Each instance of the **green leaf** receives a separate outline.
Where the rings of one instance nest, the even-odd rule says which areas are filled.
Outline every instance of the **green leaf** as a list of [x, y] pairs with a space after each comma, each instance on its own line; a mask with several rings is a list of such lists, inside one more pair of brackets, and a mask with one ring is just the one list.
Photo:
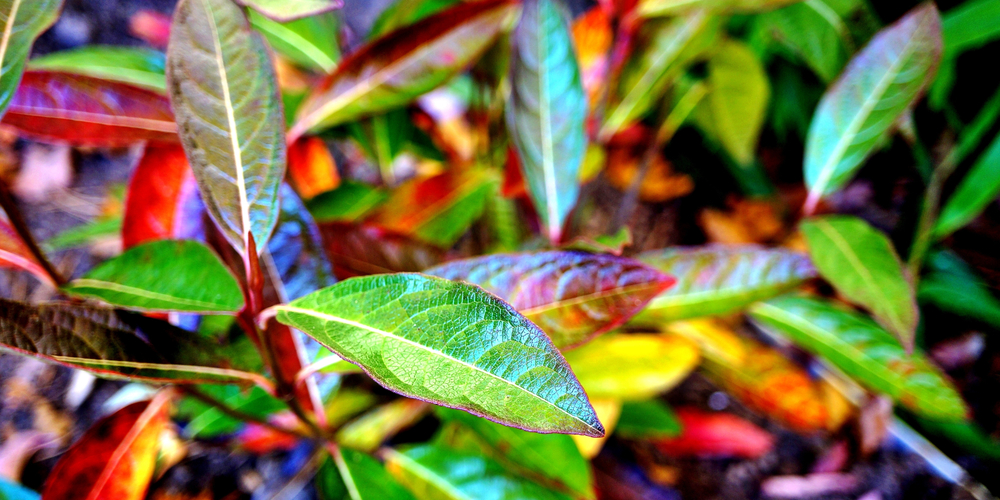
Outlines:
[[167, 322], [115, 309], [71, 303], [54, 303], [31, 305], [0, 298], [0, 349], [51, 360], [72, 367], [87, 370], [105, 378], [130, 379], [192, 383], [255, 383], [264, 381], [262, 376], [243, 371], [241, 366], [231, 367], [234, 362], [244, 363], [250, 360], [231, 356], [226, 347], [211, 343], [193, 333], [174, 327]]
[[35, 39], [44, 31], [55, 22], [62, 7], [62, 0], [0, 0], [0, 53], [0, 117], [1, 119], [19, 84], [24, 69], [25, 63]]
[[242, 5], [251, 7], [274, 21], [287, 22], [328, 12], [343, 6], [343, 0], [235, 0]]
[[[206, 439], [235, 432], [245, 423], [217, 408], [192, 397], [187, 397], [177, 405], [177, 416], [188, 423], [184, 427], [184, 434], [192, 438]], [[287, 409], [286, 404], [258, 387], [251, 387], [248, 391], [235, 385], [203, 385], [196, 388], [202, 392], [208, 394], [228, 407], [259, 418], [264, 419], [279, 411]]]
[[368, 36], [369, 39], [373, 39], [392, 31], [412, 24], [433, 14], [457, 4], [460, 0], [397, 0], [384, 10], [375, 21]]
[[242, 255], [246, 256], [251, 235], [255, 241], [258, 252], [263, 250], [278, 218], [278, 189], [286, 169], [286, 149], [282, 105], [268, 51], [264, 42], [251, 28], [241, 9], [229, 0], [181, 0], [175, 12], [167, 58], [167, 78], [171, 103], [177, 118], [182, 143], [209, 213], [226, 238]]
[[214, 312], [237, 312], [243, 307], [244, 301], [240, 287], [236, 279], [214, 253], [203, 244], [193, 241], [161, 240], [135, 246], [117, 257], [101, 264], [80, 278], [74, 280], [63, 288], [71, 295], [97, 298], [115, 306], [140, 311], [174, 311], [199, 313]]
[[696, 9], [706, 9], [714, 13], [754, 13], [779, 8], [802, 0], [640, 0], [636, 10], [638, 14], [645, 17], [676, 15]]
[[345, 447], [370, 452], [375, 451], [379, 446], [405, 428], [411, 426], [426, 415], [429, 405], [419, 400], [400, 398], [378, 407], [350, 422], [339, 430], [336, 435], [336, 442]]
[[97, 220], [67, 229], [59, 233], [42, 243], [43, 250], [48, 252], [80, 247], [105, 239], [120, 237], [122, 231], [123, 219], [119, 216]]
[[588, 107], [567, 21], [568, 15], [555, 0], [538, 0], [525, 3], [524, 11], [512, 37], [511, 97], [507, 110], [507, 127], [518, 155], [527, 186], [546, 235], [555, 243], [560, 240], [565, 220], [576, 203], [579, 192], [578, 173], [587, 145], [587, 139], [584, 131]]
[[604, 432], [585, 394], [563, 358], [542, 331], [502, 301], [475, 286], [416, 274], [398, 274], [353, 278], [287, 304], [274, 307], [279, 321], [306, 333], [343, 358], [361, 366], [375, 381], [395, 392], [480, 415], [503, 424], [544, 432], [557, 432], [599, 436]]
[[854, 4], [854, 2], [840, 2], [828, 0], [808, 0], [760, 15], [759, 19], [774, 38], [800, 57], [825, 83], [833, 80], [840, 72], [848, 58], [851, 45], [850, 33], [843, 19], [852, 9], [839, 9], [844, 4]]
[[283, 23], [272, 20], [254, 10], [249, 10], [248, 15], [252, 27], [263, 35], [274, 50], [294, 62], [308, 69], [329, 73], [333, 71], [341, 57], [337, 36], [339, 29], [336, 15], [330, 14], [315, 16]]
[[983, 46], [992, 41], [1000, 38], [1000, 4], [992, 0], [972, 0], [964, 3], [946, 12], [942, 19], [942, 32], [944, 40], [944, 50], [948, 57], [953, 57], [965, 51]]
[[659, 439], [678, 436], [682, 430], [682, 425], [675, 414], [668, 405], [657, 399], [652, 399], [644, 401], [627, 402], [622, 405], [622, 410], [615, 428], [615, 434], [629, 439]]
[[1000, 135], [999, 133], [990, 145], [976, 161], [944, 206], [934, 229], [935, 235], [939, 238], [943, 238], [966, 225], [980, 215], [1000, 194]]
[[386, 470], [384, 466], [372, 457], [364, 453], [346, 448], [338, 447], [331, 453], [338, 472], [345, 486], [347, 494], [343, 498], [347, 500], [414, 500], [412, 494], [398, 483]]
[[863, 220], [849, 216], [826, 216], [808, 219], [802, 223], [801, 230], [807, 242], [812, 260], [823, 277], [828, 281], [847, 299], [871, 311], [878, 321], [897, 336], [908, 349], [912, 349], [918, 320], [918, 310], [912, 284], [906, 276], [903, 266], [890, 241], [883, 233], [871, 227]]
[[65, 51], [51, 53], [32, 59], [28, 63], [28, 68], [34, 70], [47, 70], [91, 76], [113, 81], [136, 85], [163, 93], [166, 93], [165, 70], [165, 56], [162, 52], [152, 49], [136, 47], [124, 47], [108, 45], [92, 45]]
[[390, 196], [383, 189], [359, 182], [349, 181], [343, 181], [336, 189], [320, 194], [305, 203], [312, 215], [318, 223], [331, 222], [356, 222], [383, 203]]
[[754, 320], [787, 336], [805, 349], [822, 357], [869, 389], [885, 393], [904, 406], [927, 417], [943, 420], [960, 420], [966, 418], [968, 411], [964, 401], [948, 379], [919, 352], [909, 355], [894, 337], [866, 316], [813, 299], [798, 297], [781, 297], [752, 307], [750, 313]]
[[456, 451], [433, 445], [423, 445], [399, 451], [391, 449], [385, 451], [386, 467], [391, 474], [420, 500], [505, 500], [509, 499], [528, 500], [570, 500], [568, 496], [548, 490], [536, 484], [505, 471], [501, 465], [479, 454]]
[[569, 436], [554, 434], [540, 434], [502, 426], [460, 411], [439, 408], [437, 413], [442, 419], [459, 422], [473, 432], [486, 446], [491, 452], [490, 457], [523, 476], [536, 479], [538, 483], [549, 485], [572, 495], [576, 498], [594, 498], [593, 482], [589, 464], [582, 456], [573, 439]]
[[604, 335], [579, 348], [566, 353], [566, 358], [590, 398], [632, 401], [649, 399], [676, 386], [697, 366], [700, 359], [698, 345], [678, 335], [630, 334]]
[[913, 105], [934, 77], [941, 53], [941, 33], [939, 14], [933, 3], [927, 2], [911, 11], [897, 22], [879, 32], [864, 49], [851, 60], [843, 73], [823, 97], [813, 117], [807, 137], [804, 169], [809, 195], [806, 205], [810, 210], [823, 197], [845, 185], [868, 156], [881, 142], [900, 116]]
[[308, 132], [314, 132], [372, 114], [386, 111], [407, 105], [423, 94], [445, 83], [479, 57], [509, 26], [518, 7], [514, 0], [484, 0], [462, 3], [412, 25], [388, 34], [354, 52], [313, 92], [299, 108], [296, 122], [288, 136], [294, 139]]
[[656, 326], [679, 320], [707, 316], [723, 315], [738, 311], [754, 302], [774, 297], [816, 276], [816, 272], [806, 255], [780, 249], [769, 249], [750, 245], [746, 246], [717, 246], [663, 249], [645, 252], [639, 255], [639, 259], [676, 278], [676, 284], [656, 297], [632, 322], [638, 324]]
[[956, 255], [948, 251], [940, 251], [931, 255], [926, 264], [930, 272], [921, 279], [918, 290], [918, 299], [924, 303], [930, 303], [944, 310], [980, 320], [1000, 328], [1000, 302], [989, 290], [979, 277]]
[[770, 88], [767, 75], [758, 58], [745, 44], [734, 40], [726, 40], [717, 46], [717, 51], [708, 59], [708, 80], [710, 88], [707, 98], [718, 140], [731, 156], [741, 165], [752, 164], [770, 96]]

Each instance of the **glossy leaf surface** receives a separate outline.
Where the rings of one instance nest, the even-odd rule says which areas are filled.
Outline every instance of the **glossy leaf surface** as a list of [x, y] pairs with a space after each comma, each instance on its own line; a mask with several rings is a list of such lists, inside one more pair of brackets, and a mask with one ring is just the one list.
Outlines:
[[822, 276], [827, 280], [847, 299], [870, 310], [879, 322], [899, 337], [905, 346], [912, 348], [918, 320], [918, 312], [913, 286], [904, 274], [903, 265], [887, 236], [860, 219], [848, 216], [827, 216], [805, 220], [802, 224], [801, 230], [807, 241], [812, 259]]
[[827, 90], [812, 119], [807, 138], [804, 171], [809, 193], [808, 206], [814, 206], [820, 198], [845, 185], [906, 109], [910, 108], [934, 77], [941, 53], [941, 24], [938, 12], [933, 3], [927, 2], [916, 8], [892, 25], [879, 32], [860, 53], [855, 56], [833, 86]]
[[547, 333], [557, 347], [562, 348], [578, 345], [597, 335], [621, 325], [644, 307], [648, 301], [670, 286], [675, 279], [629, 258], [570, 251], [549, 251], [547, 252], [491, 255], [451, 262], [426, 270], [427, 274], [478, 285], [502, 298]]
[[961, 182], [942, 209], [934, 230], [937, 237], [942, 238], [963, 227], [981, 214], [991, 202], [1000, 196], [1000, 136], [999, 134], [977, 160], [967, 174], [963, 177]]
[[546, 489], [534, 483], [505, 471], [503, 467], [486, 457], [478, 454], [456, 451], [433, 445], [424, 445], [400, 451], [387, 449], [385, 456], [387, 470], [420, 500], [502, 500], [507, 499], [534, 500], [568, 500], [570, 497]]
[[622, 405], [622, 409], [614, 431], [616, 435], [632, 439], [641, 439], [673, 437], [679, 435], [682, 430], [682, 426], [676, 415], [667, 404], [657, 399], [642, 401], [628, 402]]
[[560, 241], [565, 220], [576, 203], [579, 192], [578, 174], [587, 143], [584, 127], [588, 109], [587, 97], [584, 92], [565, 11], [555, 0], [539, 0], [526, 3], [517, 27], [512, 37], [511, 94], [507, 109], [507, 128], [519, 157], [522, 171], [545, 233], [553, 243]]
[[195, 334], [172, 326], [163, 321], [109, 308], [65, 303], [31, 305], [0, 299], [0, 348], [47, 359], [69, 366], [86, 370], [107, 378], [145, 379], [154, 381], [251, 383], [261, 380], [260, 376], [229, 367], [242, 360], [228, 358], [224, 347], [209, 343]]
[[62, 0], [2, 0], [0, 4], [0, 27], [2, 34], [0, 41], [0, 117], [3, 117], [5, 111], [19, 85], [26, 61], [36, 38], [58, 18], [62, 5]]
[[198, 192], [197, 185], [180, 144], [165, 146], [147, 146], [139, 163], [134, 170], [127, 192], [121, 230], [123, 247], [127, 249], [144, 242], [165, 239], [190, 239], [203, 238], [202, 215], [205, 209]]
[[333, 71], [341, 57], [337, 37], [339, 29], [337, 19], [333, 13], [306, 18], [288, 22], [278, 22], [270, 19], [254, 10], [249, 10], [248, 14], [252, 26], [265, 37], [271, 47], [278, 53], [305, 68], [328, 73]]
[[12, 267], [26, 271], [31, 273], [47, 284], [51, 279], [41, 265], [31, 253], [15, 230], [4, 220], [0, 218], [0, 267]]
[[373, 225], [359, 225], [339, 223], [324, 223], [320, 227], [328, 258], [333, 266], [335, 275], [341, 279], [357, 276], [398, 272], [411, 272], [422, 271], [445, 260], [446, 254], [439, 248]]
[[674, 248], [644, 252], [638, 259], [676, 278], [677, 284], [652, 300], [634, 321], [644, 324], [655, 325], [688, 318], [726, 314], [737, 311], [756, 301], [773, 297], [817, 275], [808, 258], [804, 255], [784, 250], [750, 246], [710, 246], [695, 248]]
[[236, 0], [241, 4], [251, 7], [275, 21], [286, 22], [327, 12], [343, 6], [343, 0]]
[[648, 399], [672, 388], [687, 376], [698, 364], [700, 357], [697, 345], [682, 337], [674, 335], [632, 334], [618, 334], [601, 337], [579, 348], [566, 353], [566, 358], [590, 397], [597, 399], [609, 399], [631, 401]]
[[25, 71], [20, 85], [11, 102], [2, 122], [17, 128], [21, 134], [34, 139], [83, 146], [110, 147], [125, 147], [142, 141], [177, 142], [177, 129], [168, 99], [157, 92], [122, 83], [77, 74], [37, 70]]
[[336, 467], [348, 493], [347, 498], [351, 500], [414, 500], [412, 494], [398, 483], [386, 470], [384, 466], [372, 457], [364, 453], [346, 448], [337, 448], [331, 453]]
[[604, 432], [575, 376], [545, 334], [506, 303], [474, 286], [416, 274], [396, 274], [351, 279], [276, 308], [277, 320], [309, 334], [336, 354], [361, 366], [372, 378], [390, 390], [438, 404], [459, 408], [504, 424], [537, 431], [600, 435]]
[[175, 11], [167, 60], [167, 80], [170, 99], [177, 117], [182, 142], [209, 213], [227, 239], [242, 255], [246, 254], [251, 233], [257, 245], [261, 252], [278, 218], [278, 188], [285, 174], [286, 152], [283, 111], [274, 73], [265, 43], [251, 28], [241, 9], [228, 0], [182, 0]]
[[105, 45], [94, 45], [63, 51], [55, 52], [31, 59], [27, 67], [32, 70], [45, 70], [91, 76], [97, 78], [139, 86], [165, 94], [166, 89], [165, 76], [165, 55], [159, 51], [146, 48]]
[[89, 500], [140, 500], [144, 498], [153, 474], [160, 445], [160, 436], [169, 423], [169, 394], [161, 393], [151, 401], [134, 403], [97, 422], [61, 457], [49, 476], [42, 494], [43, 499], [85, 498]]
[[237, 312], [244, 306], [244, 299], [238, 282], [213, 252], [201, 243], [190, 241], [162, 240], [143, 244], [133, 247], [117, 257], [101, 264], [83, 276], [70, 282], [64, 289], [72, 295], [92, 297], [122, 308], [143, 311], [175, 311], [201, 313], [210, 312]]
[[419, 96], [441, 85], [474, 61], [507, 29], [518, 6], [512, 0], [482, 0], [460, 4], [405, 28], [390, 33], [359, 49], [344, 60], [337, 68], [306, 100], [299, 109], [296, 122], [289, 134], [292, 138], [354, 120], [362, 116], [386, 111], [409, 104]]
[[932, 418], [944, 420], [956, 420], [965, 418], [968, 411], [962, 398], [945, 376], [920, 353], [908, 355], [895, 338], [866, 316], [845, 310], [817, 300], [797, 297], [783, 297], [755, 305], [750, 312], [753, 319], [788, 336], [800, 346], [823, 357], [860, 383], [873, 390], [886, 393], [895, 400], [914, 411]]
[[717, 51], [707, 60], [709, 89], [707, 101], [713, 120], [713, 129], [725, 150], [742, 166], [752, 163], [770, 97], [770, 86], [766, 72], [757, 55], [745, 44], [729, 40], [717, 45]]

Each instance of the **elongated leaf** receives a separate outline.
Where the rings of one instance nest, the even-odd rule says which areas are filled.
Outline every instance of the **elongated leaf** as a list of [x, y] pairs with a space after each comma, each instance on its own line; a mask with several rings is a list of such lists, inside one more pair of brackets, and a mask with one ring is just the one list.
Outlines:
[[426, 270], [426, 274], [476, 284], [505, 300], [549, 335], [556, 347], [565, 348], [578, 345], [599, 334], [621, 325], [644, 307], [648, 301], [672, 285], [675, 279], [629, 258], [570, 251], [549, 251], [549, 252], [491, 255], [452, 262]]
[[998, 135], [965, 176], [954, 193], [944, 206], [934, 229], [937, 238], [943, 238], [966, 225], [981, 214], [986, 207], [1000, 195], [1000, 135]]
[[65, 51], [55, 52], [30, 60], [27, 67], [31, 70], [44, 70], [91, 76], [97, 78], [139, 86], [165, 94], [166, 89], [165, 76], [165, 55], [161, 52], [153, 49], [134, 47], [123, 47], [107, 45], [93, 45]]
[[226, 238], [242, 255], [246, 255], [251, 234], [259, 251], [263, 250], [278, 217], [278, 189], [286, 169], [286, 149], [283, 112], [274, 73], [265, 43], [251, 28], [241, 9], [228, 0], [182, 0], [175, 11], [167, 60], [167, 80], [171, 103], [176, 113], [182, 142], [209, 213]]
[[[184, 434], [192, 438], [211, 438], [236, 432], [244, 423], [214, 406], [209, 405], [191, 396], [179, 402], [175, 416], [188, 422], [184, 427]], [[265, 419], [281, 410], [287, 410], [287, 405], [258, 387], [252, 387], [249, 391], [234, 385], [200, 385], [197, 389], [223, 403], [229, 408], [260, 418]]]
[[406, 428], [411, 426], [426, 415], [430, 406], [419, 400], [400, 398], [373, 409], [350, 422], [339, 430], [336, 435], [336, 441], [342, 446], [367, 452], [373, 452], [385, 442]]
[[318, 222], [344, 222], [349, 223], [358, 221], [385, 201], [388, 195], [384, 190], [373, 186], [351, 181], [344, 181], [336, 189], [320, 194], [307, 202], [308, 209]]
[[62, 0], [1, 0], [0, 5], [0, 28], [3, 32], [0, 36], [0, 119], [4, 116], [5, 111], [19, 85], [27, 58], [35, 39], [57, 19], [62, 6]]
[[545, 233], [554, 244], [560, 240], [565, 220], [576, 203], [579, 191], [578, 174], [587, 143], [584, 129], [588, 107], [567, 21], [568, 14], [553, 0], [533, 0], [527, 2], [513, 37], [511, 72], [512, 90], [507, 112], [507, 127], [519, 157], [522, 170], [535, 207], [541, 219]]
[[929, 271], [920, 281], [917, 298], [923, 303], [931, 303], [944, 310], [981, 320], [1000, 328], [1000, 302], [965, 262], [951, 252], [941, 251], [931, 255], [927, 262]]
[[109, 308], [67, 303], [32, 305], [0, 299], [0, 349], [47, 359], [69, 366], [90, 371], [107, 378], [143, 379], [157, 381], [250, 383], [260, 381], [261, 376], [231, 368], [232, 364], [243, 363], [249, 360], [228, 357], [223, 346], [211, 344], [190, 332], [176, 328], [163, 321]]
[[278, 321], [303, 331], [340, 356], [361, 366], [372, 378], [390, 390], [438, 404], [462, 409], [501, 423], [536, 431], [600, 435], [604, 432], [578, 382], [557, 350], [540, 330], [504, 302], [474, 286], [416, 274], [397, 274], [350, 279], [285, 305], [275, 307]]
[[328, 12], [343, 6], [343, 0], [236, 0], [240, 4], [251, 7], [273, 20], [281, 22], [286, 22]]
[[697, 366], [700, 357], [697, 345], [682, 337], [674, 335], [630, 334], [618, 334], [601, 337], [584, 346], [566, 353], [566, 358], [590, 397], [597, 399], [612, 399], [622, 401], [634, 401], [648, 399], [672, 388], [682, 380]]
[[898, 402], [916, 412], [935, 419], [950, 420], [964, 419], [969, 413], [962, 398], [945, 376], [920, 353], [908, 355], [895, 338], [867, 317], [817, 300], [797, 297], [782, 297], [755, 305], [750, 312], [752, 318], [763, 325], [775, 329], [788, 336], [800, 346], [823, 357], [860, 383], [875, 391], [884, 392]]
[[718, 45], [718, 50], [708, 59], [708, 80], [710, 88], [707, 98], [707, 103], [710, 109], [717, 138], [728, 153], [741, 165], [753, 163], [754, 155], [770, 96], [770, 88], [767, 75], [757, 56], [744, 44], [730, 39]]
[[802, 0], [640, 0], [636, 10], [638, 14], [649, 17], [680, 14], [695, 9], [704, 8], [716, 13], [754, 13], [779, 8]]
[[369, 34], [369, 39], [377, 38], [389, 32], [414, 23], [444, 9], [452, 6], [462, 0], [419, 0], [415, 1], [405, 0], [397, 0], [387, 7], [374, 22]]
[[238, 282], [213, 252], [201, 243], [190, 241], [165, 240], [147, 243], [133, 247], [117, 257], [103, 263], [80, 278], [72, 281], [64, 289], [72, 295], [95, 297], [118, 307], [142, 311], [175, 311], [200, 313], [211, 312], [237, 312], [244, 306], [243, 296]]
[[927, 2], [916, 8], [892, 25], [879, 32], [863, 50], [853, 58], [836, 82], [824, 95], [813, 117], [807, 136], [804, 171], [809, 192], [808, 207], [815, 206], [819, 199], [845, 185], [906, 109], [910, 108], [934, 77], [941, 53], [941, 26], [939, 14], [933, 3]]
[[88, 223], [76, 226], [61, 232], [42, 243], [42, 248], [45, 253], [66, 249], [98, 244], [103, 241], [114, 241], [122, 230], [122, 219], [119, 215], [109, 217], [100, 217]]
[[850, 34], [843, 18], [850, 13], [840, 7], [854, 2], [839, 2], [828, 0], [808, 0], [763, 14], [759, 18], [774, 38], [804, 60], [815, 73], [825, 82], [833, 80], [838, 74], [846, 62], [849, 55]]
[[386, 35], [351, 54], [306, 100], [299, 109], [296, 122], [288, 135], [293, 139], [304, 134], [354, 120], [362, 116], [381, 112], [407, 105], [421, 95], [441, 85], [474, 61], [508, 28], [518, 7], [514, 0], [482, 0], [462, 3], [410, 26]]
[[334, 268], [335, 275], [340, 279], [375, 274], [421, 271], [444, 261], [446, 256], [441, 249], [415, 240], [406, 236], [374, 226], [337, 223], [324, 223], [320, 228], [327, 254]]
[[11, 267], [23, 270], [31, 273], [44, 282], [50, 283], [51, 279], [42, 266], [32, 254], [14, 229], [4, 220], [0, 218], [0, 267]]
[[942, 28], [945, 45], [945, 51], [950, 56], [955, 56], [964, 51], [982, 46], [989, 42], [1000, 38], [1000, 11], [1000, 6], [989, 0], [973, 0], [961, 4], [950, 10], [942, 18]]
[[812, 259], [821, 274], [847, 299], [870, 310], [878, 321], [897, 336], [907, 348], [912, 348], [919, 314], [912, 285], [904, 274], [903, 266], [889, 239], [860, 219], [847, 216], [829, 216], [805, 220], [800, 227], [807, 241]]
[[662, 439], [654, 443], [656, 447], [661, 453], [674, 457], [729, 458], [758, 459], [773, 449], [776, 441], [773, 436], [753, 423], [730, 413], [720, 412], [710, 412], [690, 407], [677, 409], [677, 415], [683, 427], [683, 432], [679, 437]]
[[683, 319], [727, 314], [738, 311], [756, 301], [773, 297], [817, 275], [809, 259], [804, 255], [780, 249], [768, 249], [756, 246], [711, 246], [707, 247], [674, 248], [650, 251], [639, 255], [638, 259], [676, 278], [678, 284], [659, 295], [636, 317], [635, 322], [653, 326]]
[[320, 15], [283, 23], [272, 20], [254, 10], [249, 10], [249, 18], [252, 26], [266, 38], [270, 46], [278, 53], [308, 69], [329, 73], [333, 71], [341, 57], [337, 36], [339, 29], [336, 16], [332, 14]]
[[383, 465], [367, 454], [347, 448], [337, 448], [331, 452], [337, 472], [344, 484], [347, 495], [343, 496], [345, 500], [414, 500], [412, 494], [404, 488], [388, 473]]
[[444, 248], [450, 248], [482, 214], [488, 197], [494, 188], [495, 182], [487, 172], [478, 170], [461, 172], [453, 170], [433, 177], [411, 181], [393, 191], [383, 205], [367, 220], [373, 224], [398, 233], [410, 235], [425, 242]]
[[580, 453], [572, 438], [568, 436], [555, 434], [545, 435], [502, 426], [460, 411], [440, 408], [438, 414], [444, 419], [459, 422], [473, 432], [492, 452], [486, 454], [506, 466], [508, 470], [517, 471], [522, 476], [536, 479], [539, 483], [572, 495], [576, 498], [594, 498], [593, 481], [588, 463]]
[[54, 500], [73, 498], [84, 498], [96, 500], [142, 500], [152, 479], [160, 443], [160, 436], [169, 423], [170, 393], [161, 393], [151, 401], [134, 403], [99, 421], [63, 455], [50, 474], [42, 493], [42, 498]]
[[420, 500], [464, 500], [468, 499], [489, 500], [519, 499], [524, 500], [567, 500], [571, 498], [552, 491], [505, 471], [502, 466], [482, 455], [460, 452], [432, 445], [423, 445], [399, 451], [390, 449], [385, 451], [386, 467], [391, 474]]
[[632, 439], [641, 439], [673, 437], [679, 435], [683, 428], [677, 417], [668, 405], [657, 399], [624, 403], [615, 430], [616, 435]]
[[205, 209], [198, 192], [197, 186], [182, 147], [178, 144], [160, 147], [148, 145], [133, 174], [127, 193], [121, 229], [123, 246], [127, 249], [144, 242], [165, 239], [204, 239], [202, 216]]
[[168, 100], [157, 92], [122, 83], [77, 74], [38, 70], [26, 71], [2, 122], [12, 126], [24, 135], [42, 141], [52, 141], [82, 146], [123, 147], [142, 141], [177, 142], [177, 127]]

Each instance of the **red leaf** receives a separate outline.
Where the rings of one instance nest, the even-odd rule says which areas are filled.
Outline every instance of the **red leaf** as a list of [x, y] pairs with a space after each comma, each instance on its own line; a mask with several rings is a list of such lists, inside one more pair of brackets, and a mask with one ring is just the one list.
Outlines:
[[167, 97], [149, 90], [117, 82], [112, 82], [89, 76], [70, 74], [52, 71], [25, 71], [21, 83], [13, 97], [3, 122], [18, 129], [21, 134], [34, 139], [83, 146], [106, 147], [123, 147], [142, 141], [177, 142], [176, 125]]
[[180, 145], [148, 146], [133, 174], [129, 187], [125, 205], [122, 233], [123, 247], [127, 249], [144, 242], [166, 239], [194, 238], [203, 240], [203, 206], [197, 190], [197, 184], [189, 167], [183, 149]]
[[171, 23], [172, 19], [170, 15], [150, 10], [142, 10], [132, 15], [129, 21], [129, 33], [155, 47], [160, 48], [166, 48], [169, 40]]
[[153, 474], [161, 434], [169, 422], [169, 410], [170, 392], [164, 392], [156, 396], [152, 401], [134, 403], [99, 421], [86, 432], [63, 456], [56, 465], [48, 479], [42, 494], [42, 500], [63, 500], [73, 498], [91, 500], [140, 500], [144, 497]]
[[320, 230], [328, 257], [334, 268], [334, 273], [339, 279], [374, 274], [421, 271], [445, 260], [447, 254], [438, 248], [412, 239], [404, 235], [373, 225], [360, 225], [332, 222], [320, 224]]
[[24, 244], [14, 229], [6, 221], [0, 220], [0, 267], [11, 267], [23, 270], [33, 274], [45, 283], [51, 283], [51, 280], [42, 267]]
[[239, 432], [238, 437], [241, 448], [251, 453], [259, 455], [280, 451], [289, 451], [296, 447], [299, 441], [298, 436], [284, 432], [256, 423], [251, 422], [245, 425]]
[[774, 444], [774, 437], [750, 422], [729, 413], [714, 413], [691, 408], [682, 408], [675, 411], [683, 426], [683, 433], [679, 437], [660, 440], [654, 444], [664, 454], [677, 457], [695, 456], [700, 457], [727, 457], [756, 458], [770, 451]]
[[340, 180], [333, 157], [326, 145], [322, 140], [316, 137], [305, 137], [290, 145], [287, 153], [288, 173], [288, 181], [302, 199], [310, 199], [317, 195], [334, 189], [340, 184]]

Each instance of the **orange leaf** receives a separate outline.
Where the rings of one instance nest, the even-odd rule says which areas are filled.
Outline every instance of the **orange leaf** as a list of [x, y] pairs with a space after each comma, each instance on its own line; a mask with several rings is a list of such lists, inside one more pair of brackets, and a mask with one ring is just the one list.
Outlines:
[[340, 184], [340, 180], [334, 159], [326, 145], [322, 140], [316, 137], [305, 137], [290, 145], [288, 152], [288, 180], [297, 193], [304, 199], [309, 199], [321, 193], [335, 189]]
[[[657, 203], [687, 195], [693, 190], [694, 186], [692, 179], [688, 175], [674, 172], [671, 164], [661, 154], [657, 154], [642, 179], [639, 191], [640, 199], [647, 202]], [[620, 190], [625, 191], [630, 187], [639, 173], [641, 165], [641, 159], [636, 151], [622, 148], [610, 148], [607, 163], [606, 174], [610, 183]]]
[[611, 48], [612, 36], [612, 29], [609, 17], [600, 6], [596, 6], [575, 20], [572, 29], [572, 33], [583, 85], [587, 93], [589, 102], [592, 110], [600, 96], [602, 85], [606, 80], [608, 69], [608, 54]]
[[143, 156], [133, 174], [129, 187], [125, 206], [122, 230], [123, 247], [127, 249], [144, 242], [174, 238], [193, 237], [200, 232], [202, 207], [196, 184], [182, 147], [178, 144], [166, 146], [147, 146]]

